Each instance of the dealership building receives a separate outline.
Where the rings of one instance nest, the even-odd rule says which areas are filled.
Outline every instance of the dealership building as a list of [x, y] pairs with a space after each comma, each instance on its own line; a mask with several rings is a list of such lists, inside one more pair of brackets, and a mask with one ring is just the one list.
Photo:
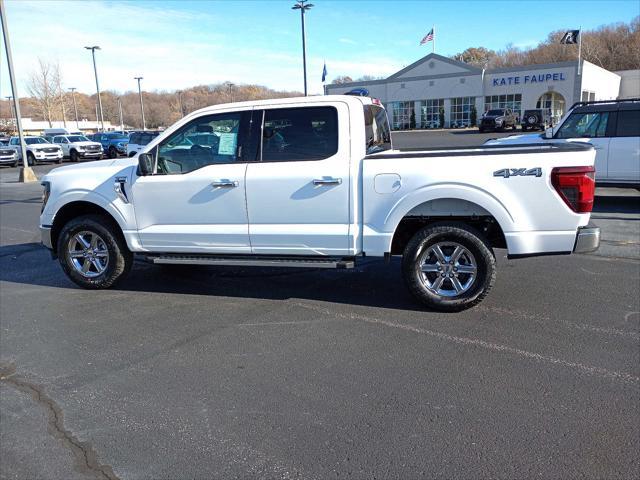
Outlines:
[[573, 103], [582, 100], [605, 100], [636, 96], [637, 71], [611, 72], [586, 61], [581, 61], [579, 72], [577, 61], [506, 68], [484, 69], [432, 53], [385, 79], [378, 80], [326, 85], [326, 94], [341, 94], [355, 88], [366, 88], [371, 96], [379, 99], [386, 106], [393, 129], [426, 128], [439, 127], [440, 110], [444, 111], [444, 127], [462, 127], [470, 125], [474, 106], [479, 118], [487, 110], [499, 108], [510, 108], [520, 117], [525, 109], [540, 108], [548, 109], [554, 124]]

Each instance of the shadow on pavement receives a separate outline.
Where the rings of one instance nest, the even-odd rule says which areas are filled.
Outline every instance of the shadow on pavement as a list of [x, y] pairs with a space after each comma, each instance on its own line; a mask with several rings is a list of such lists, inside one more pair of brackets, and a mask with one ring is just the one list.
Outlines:
[[[183, 266], [174, 265], [158, 266], [137, 258], [128, 277], [110, 291], [201, 295], [214, 297], [230, 297], [275, 300], [286, 300], [294, 298], [400, 310], [426, 311], [405, 289], [400, 273], [399, 261], [395, 258], [389, 266], [382, 260], [365, 259], [356, 268], [348, 270], [304, 269], [283, 268]], [[57, 261], [52, 261], [48, 251], [37, 242], [0, 247], [0, 281], [65, 289], [81, 289], [66, 278]]]

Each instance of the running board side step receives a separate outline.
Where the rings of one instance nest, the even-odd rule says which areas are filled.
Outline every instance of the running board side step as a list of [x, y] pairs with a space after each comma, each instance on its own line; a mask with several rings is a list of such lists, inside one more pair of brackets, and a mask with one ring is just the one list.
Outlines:
[[280, 257], [258, 256], [201, 256], [170, 254], [172, 255], [148, 256], [148, 260], [155, 264], [162, 264], [228, 266], [248, 266], [271, 267], [317, 268], [334, 269], [349, 269], [355, 267], [355, 258], [318, 257]]

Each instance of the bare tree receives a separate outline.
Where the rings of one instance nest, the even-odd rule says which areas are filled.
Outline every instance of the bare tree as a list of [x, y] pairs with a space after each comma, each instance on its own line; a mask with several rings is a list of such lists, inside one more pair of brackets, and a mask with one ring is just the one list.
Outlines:
[[42, 113], [44, 120], [48, 121], [50, 128], [56, 111], [60, 105], [61, 95], [59, 94], [60, 90], [61, 78], [59, 64], [46, 61], [39, 57], [37, 70], [32, 71], [27, 86], [29, 93], [36, 101]]

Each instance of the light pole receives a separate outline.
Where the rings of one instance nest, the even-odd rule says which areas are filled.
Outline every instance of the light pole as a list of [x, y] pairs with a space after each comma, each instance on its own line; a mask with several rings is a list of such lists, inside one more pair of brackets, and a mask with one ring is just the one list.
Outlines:
[[93, 64], [96, 83], [97, 93], [98, 98], [99, 112], [102, 132], [104, 130], [103, 110], [102, 108], [100, 92], [96, 65], [95, 54], [95, 50], [100, 50], [100, 46], [85, 46], [84, 49], [91, 50], [92, 54]]
[[228, 81], [228, 92], [230, 99], [231, 103], [233, 103], [233, 87], [236, 85]]
[[67, 89], [70, 90], [72, 94], [72, 97], [75, 115], [76, 125], [78, 130], [80, 130], [79, 128], [79, 124], [77, 106], [75, 96], [75, 92], [76, 88], [75, 87], [71, 87]]
[[121, 130], [124, 134], [124, 126], [123, 119], [122, 106], [121, 99], [122, 98], [118, 97], [118, 105], [119, 109], [120, 123]]
[[139, 95], [141, 112], [143, 130], [146, 130], [146, 126], [144, 112], [143, 99], [141, 89], [141, 85], [140, 83], [143, 78], [144, 77], [135, 77], [133, 78], [137, 80], [138, 84]]
[[2, 29], [5, 48], [7, 59], [8, 69], [12, 94], [14, 101], [14, 109], [16, 117], [16, 122], [23, 165], [20, 170], [19, 177], [19, 182], [26, 182], [37, 181], [37, 177], [28, 164], [27, 154], [22, 127], [20, 111], [19, 100], [13, 67], [13, 63], [10, 44], [4, 0], [0, 0], [0, 22]]
[[314, 6], [313, 4], [309, 4], [305, 3], [309, 0], [298, 0], [292, 9], [296, 10], [300, 10], [301, 16], [302, 36], [303, 58], [304, 87], [304, 95], [307, 96], [307, 85], [306, 62], [306, 51], [305, 28], [305, 24], [304, 15], [306, 10], [308, 10]]
[[15, 111], [12, 102], [13, 97], [11, 96], [6, 96], [5, 98], [9, 101], [10, 113], [11, 118], [14, 119], [16, 118], [15, 113]]
[[185, 113], [184, 111], [183, 100], [183, 96], [182, 98], [183, 93], [181, 89], [177, 91], [179, 104], [180, 109], [181, 117], [184, 117]]

